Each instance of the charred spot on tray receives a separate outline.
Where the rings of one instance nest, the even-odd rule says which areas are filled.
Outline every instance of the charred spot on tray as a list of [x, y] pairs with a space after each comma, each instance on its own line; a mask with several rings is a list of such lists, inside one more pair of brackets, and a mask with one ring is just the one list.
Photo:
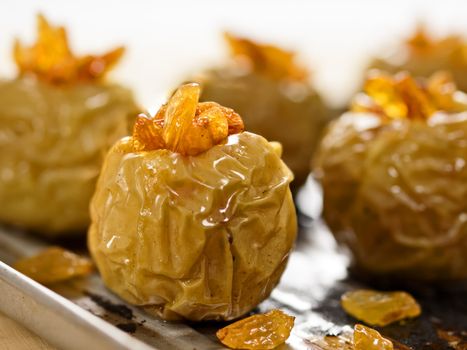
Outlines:
[[109, 312], [120, 316], [130, 321], [134, 317], [133, 312], [130, 308], [123, 304], [117, 304], [112, 302], [106, 298], [86, 291], [84, 294], [90, 297], [92, 301], [104, 309]]
[[119, 323], [121, 324], [116, 324], [116, 327], [123, 331], [131, 334], [136, 332], [137, 325], [134, 323]]
[[457, 350], [463, 350], [467, 349], [467, 332], [465, 331], [459, 331], [461, 332], [439, 328], [437, 330], [437, 336], [441, 339], [448, 343], [451, 348]]

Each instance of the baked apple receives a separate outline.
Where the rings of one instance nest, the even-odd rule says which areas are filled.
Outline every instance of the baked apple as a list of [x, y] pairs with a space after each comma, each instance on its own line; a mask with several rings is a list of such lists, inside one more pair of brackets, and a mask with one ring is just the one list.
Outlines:
[[88, 245], [105, 284], [123, 299], [165, 319], [214, 320], [230, 320], [247, 313], [268, 296], [277, 283], [284, 269], [296, 235], [297, 227], [295, 210], [289, 186], [294, 176], [280, 158], [280, 144], [269, 142], [261, 136], [244, 131], [241, 117], [232, 110], [213, 102], [199, 102], [200, 88], [198, 84], [188, 84], [180, 87], [156, 115], [143, 114], [138, 116], [132, 135], [119, 140], [108, 153], [91, 204], [92, 223], [89, 230]]
[[364, 93], [357, 95], [350, 112], [346, 113], [331, 124], [324, 138], [316, 159], [316, 173], [322, 184], [324, 192], [324, 217], [338, 241], [352, 251], [356, 267], [369, 274], [432, 281], [466, 279], [467, 274], [467, 96], [458, 91], [449, 74], [440, 72], [428, 79], [415, 80], [407, 73], [392, 75], [373, 71], [365, 84]]
[[0, 82], [0, 200], [2, 204], [0, 210], [0, 222], [36, 231], [49, 236], [56, 236], [85, 231], [89, 223], [89, 204], [105, 153], [116, 140], [127, 134], [130, 118], [138, 111], [130, 90], [119, 85], [105, 82], [104, 77], [108, 70], [114, 66], [123, 54], [123, 48], [118, 48], [104, 55], [77, 57], [70, 51], [64, 27], [51, 27], [44, 17], [38, 16], [39, 35], [36, 43], [28, 48], [16, 41], [14, 53], [19, 72], [17, 79]]

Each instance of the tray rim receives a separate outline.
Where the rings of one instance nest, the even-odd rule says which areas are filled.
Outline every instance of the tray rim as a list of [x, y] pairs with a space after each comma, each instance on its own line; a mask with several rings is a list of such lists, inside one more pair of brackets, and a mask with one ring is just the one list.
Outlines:
[[96, 348], [104, 350], [158, 350], [157, 348], [150, 346], [122, 331], [58, 294], [17, 271], [0, 260], [0, 296], [1, 294], [0, 310], [5, 314], [60, 349], [81, 350], [87, 348], [92, 349]]

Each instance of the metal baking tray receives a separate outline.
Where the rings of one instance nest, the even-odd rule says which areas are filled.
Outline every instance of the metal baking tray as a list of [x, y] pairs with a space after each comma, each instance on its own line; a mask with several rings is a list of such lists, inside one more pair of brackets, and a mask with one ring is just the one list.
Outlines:
[[[58, 243], [41, 240], [25, 233], [6, 228], [0, 228], [0, 311], [19, 322], [61, 349], [167, 349], [212, 350], [225, 348], [216, 340], [215, 331], [226, 324], [213, 322], [195, 323], [180, 323], [166, 322], [126, 303], [106, 289], [97, 273], [86, 279], [61, 284], [52, 290], [42, 286], [8, 266], [20, 257], [31, 255], [49, 245]], [[357, 288], [375, 287], [374, 282], [363, 282], [348, 272], [348, 256], [339, 250], [325, 224], [320, 220], [310, 219], [320, 211], [320, 189], [310, 180], [306, 187], [296, 198], [305, 215], [301, 215], [301, 226], [296, 247], [290, 257], [289, 263], [279, 285], [267, 300], [260, 304], [254, 312], [263, 312], [273, 308], [279, 308], [297, 317], [290, 337], [280, 350], [323, 349], [314, 341], [325, 335], [337, 335], [348, 332], [356, 321], [344, 313], [338, 300], [345, 291]], [[422, 315], [418, 318], [378, 329], [381, 333], [395, 341], [396, 349], [459, 349], [467, 349], [467, 293], [465, 289], [454, 286], [440, 288], [431, 286], [408, 285], [424, 309]], [[85, 242], [74, 242], [73, 249], [83, 252]], [[384, 285], [385, 288], [395, 288], [400, 286]]]

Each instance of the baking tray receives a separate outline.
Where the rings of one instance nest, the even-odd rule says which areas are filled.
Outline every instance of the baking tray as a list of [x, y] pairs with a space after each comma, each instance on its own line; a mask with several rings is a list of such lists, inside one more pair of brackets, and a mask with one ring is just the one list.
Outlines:
[[[52, 290], [42, 286], [8, 266], [20, 257], [31, 255], [55, 242], [44, 241], [12, 229], [0, 228], [0, 311], [19, 322], [61, 349], [176, 349], [205, 350], [224, 349], [216, 339], [215, 332], [226, 324], [215, 322], [191, 323], [164, 322], [138, 308], [127, 304], [105, 288], [97, 273], [86, 279], [60, 284]], [[340, 297], [345, 291], [357, 288], [399, 288], [400, 285], [381, 284], [381, 281], [364, 282], [349, 272], [347, 255], [338, 249], [326, 225], [319, 219], [313, 219], [321, 211], [320, 190], [311, 179], [297, 197], [297, 202], [302, 211], [300, 218], [301, 226], [295, 250], [291, 254], [288, 266], [279, 285], [272, 293], [254, 312], [264, 312], [272, 308], [279, 308], [297, 317], [294, 328], [286, 344], [280, 350], [323, 349], [316, 341], [326, 335], [348, 334], [356, 321], [344, 313], [339, 304]], [[467, 290], [457, 285], [436, 287], [407, 283], [402, 287], [410, 289], [424, 309], [421, 317], [378, 329], [381, 333], [395, 341], [396, 349], [414, 349], [467, 350]], [[74, 242], [72, 248], [82, 253], [84, 242]]]

